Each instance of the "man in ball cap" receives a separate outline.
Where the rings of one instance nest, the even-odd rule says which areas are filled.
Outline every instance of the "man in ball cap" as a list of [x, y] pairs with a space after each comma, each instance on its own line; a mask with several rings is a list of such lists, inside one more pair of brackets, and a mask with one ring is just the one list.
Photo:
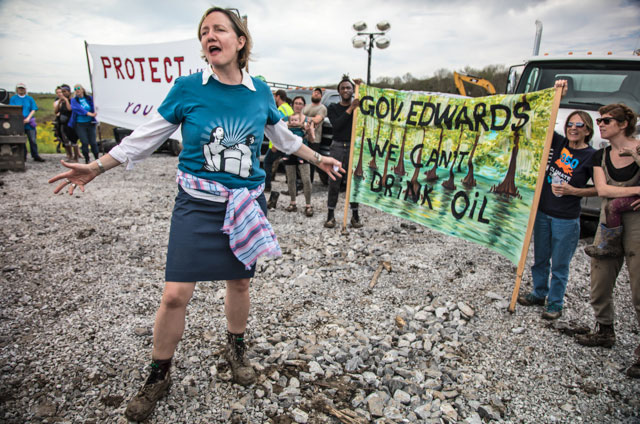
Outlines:
[[[27, 89], [25, 83], [18, 83], [16, 86], [16, 94], [11, 97], [9, 104], [22, 107], [23, 118], [25, 134], [26, 134], [29, 141], [29, 146], [33, 160], [37, 162], [44, 162], [44, 159], [41, 158], [38, 153], [36, 139], [36, 124], [34, 116], [36, 110], [38, 110], [35, 100], [31, 96], [27, 95]], [[26, 148], [24, 154], [25, 162], [26, 160]]]

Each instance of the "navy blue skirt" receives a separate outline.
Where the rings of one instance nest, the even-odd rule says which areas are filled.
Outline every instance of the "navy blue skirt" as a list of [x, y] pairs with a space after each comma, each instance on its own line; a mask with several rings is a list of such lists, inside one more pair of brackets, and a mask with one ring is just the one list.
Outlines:
[[[222, 232], [227, 203], [209, 201], [192, 197], [179, 187], [171, 220], [165, 276], [166, 281], [173, 282], [190, 282], [243, 279], [253, 277], [255, 272], [255, 265], [249, 270], [236, 258], [229, 246], [229, 236]], [[262, 194], [257, 200], [263, 212], [267, 215], [266, 197]]]

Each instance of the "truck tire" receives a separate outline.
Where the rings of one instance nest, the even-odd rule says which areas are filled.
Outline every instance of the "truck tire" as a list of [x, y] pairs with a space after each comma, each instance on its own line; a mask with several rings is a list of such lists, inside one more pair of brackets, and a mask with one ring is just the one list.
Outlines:
[[182, 149], [182, 145], [180, 141], [171, 139], [168, 142], [168, 144], [169, 152], [174, 156], [178, 156], [180, 153]]

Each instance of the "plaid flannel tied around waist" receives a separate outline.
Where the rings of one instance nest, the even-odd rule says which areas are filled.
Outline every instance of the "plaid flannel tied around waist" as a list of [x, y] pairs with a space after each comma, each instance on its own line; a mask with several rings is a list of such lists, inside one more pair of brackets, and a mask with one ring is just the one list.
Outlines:
[[273, 230], [265, 215], [256, 200], [262, 193], [264, 189], [264, 183], [252, 191], [246, 188], [230, 189], [220, 183], [195, 176], [178, 170], [176, 180], [179, 185], [186, 188], [199, 190], [214, 195], [223, 197], [227, 199], [227, 207], [222, 231], [229, 236], [230, 247], [235, 256], [245, 265], [245, 269], [249, 270], [256, 262], [259, 257], [263, 255], [271, 257], [277, 257], [283, 255]]

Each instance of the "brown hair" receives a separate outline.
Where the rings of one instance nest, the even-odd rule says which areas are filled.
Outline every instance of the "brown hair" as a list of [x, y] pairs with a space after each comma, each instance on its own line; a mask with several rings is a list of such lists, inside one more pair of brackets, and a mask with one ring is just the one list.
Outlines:
[[[252, 46], [252, 39], [247, 26], [245, 20], [241, 18], [237, 9], [229, 8], [224, 8], [215, 6], [208, 9], [203, 15], [198, 25], [197, 32], [198, 39], [201, 40], [201, 35], [200, 31], [203, 23], [207, 16], [214, 12], [220, 12], [226, 15], [229, 19], [232, 25], [232, 27], [237, 37], [244, 37], [246, 41], [244, 46], [238, 53], [238, 60], [239, 68], [241, 69], [246, 67], [250, 58], [250, 54]], [[200, 56], [206, 61], [206, 57], [203, 51]]]
[[574, 115], [578, 115], [584, 123], [588, 133], [584, 140], [588, 145], [594, 133], [594, 128], [593, 121], [591, 117], [587, 112], [580, 110], [576, 110], [570, 113], [566, 119], [564, 127], [566, 136], [566, 131], [567, 125], [570, 120]]
[[633, 110], [624, 104], [611, 104], [601, 107], [598, 111], [601, 115], [608, 114], [610, 115], [620, 123], [627, 122], [627, 126], [624, 130], [625, 135], [629, 137], [633, 135], [636, 130], [637, 114], [633, 112]]

